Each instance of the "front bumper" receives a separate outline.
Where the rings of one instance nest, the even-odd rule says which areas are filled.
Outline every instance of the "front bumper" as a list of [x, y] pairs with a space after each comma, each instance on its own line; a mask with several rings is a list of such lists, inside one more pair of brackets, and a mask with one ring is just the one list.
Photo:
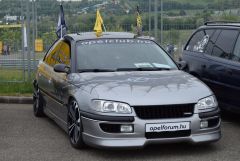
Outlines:
[[[199, 113], [187, 118], [169, 119], [147, 120], [143, 120], [136, 117], [132, 120], [125, 120], [121, 121], [113, 120], [107, 120], [102, 121], [87, 117], [88, 116], [82, 116], [83, 132], [83, 139], [86, 144], [91, 146], [98, 147], [102, 147], [109, 148], [107, 147], [116, 148], [142, 148], [147, 145], [151, 144], [170, 143], [184, 142], [195, 143], [213, 142], [219, 140], [221, 137], [221, 131], [220, 127], [221, 121], [218, 112], [210, 115], [204, 115], [200, 117]], [[147, 139], [145, 136], [145, 125], [153, 123], [165, 123], [168, 122], [190, 122], [191, 133], [190, 136], [183, 137], [161, 138]], [[134, 133], [111, 133], [103, 131], [99, 124], [103, 123], [108, 124], [129, 124], [134, 126]], [[201, 129], [200, 126], [200, 122], [203, 120], [216, 119], [216, 118], [220, 120], [214, 127]]]

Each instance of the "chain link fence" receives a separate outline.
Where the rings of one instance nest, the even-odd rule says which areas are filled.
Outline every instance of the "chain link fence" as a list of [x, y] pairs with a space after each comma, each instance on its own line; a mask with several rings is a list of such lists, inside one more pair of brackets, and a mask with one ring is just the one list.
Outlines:
[[[14, 93], [16, 94], [31, 93], [31, 83], [39, 60], [43, 58], [44, 54], [57, 38], [55, 32], [58, 20], [59, 4], [62, 3], [64, 8], [66, 22], [68, 27], [68, 33], [93, 31], [95, 20], [96, 9], [100, 9], [107, 31], [117, 31], [136, 32], [136, 6], [139, 6], [141, 13], [143, 24], [143, 34], [153, 36], [164, 49], [168, 50], [176, 61], [181, 55], [182, 50], [186, 42], [194, 30], [206, 21], [224, 20], [231, 21], [240, 21], [240, 2], [235, 0], [212, 0], [214, 1], [204, 0], [200, 1], [196, 0], [90, 0], [74, 1], [40, 0], [1, 0], [0, 3], [0, 94], [4, 95]], [[35, 39], [43, 40], [43, 51], [35, 52]]]

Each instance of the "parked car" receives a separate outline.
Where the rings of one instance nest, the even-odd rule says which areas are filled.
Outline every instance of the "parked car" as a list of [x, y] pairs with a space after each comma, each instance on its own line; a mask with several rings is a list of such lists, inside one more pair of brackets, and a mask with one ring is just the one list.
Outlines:
[[130, 33], [122, 33], [106, 32], [100, 37], [96, 37], [95, 33], [90, 33], [70, 34], [55, 42], [39, 65], [34, 83], [34, 103], [33, 107], [35, 116], [42, 116], [45, 114], [55, 121], [68, 133], [71, 145], [76, 148], [83, 148], [85, 144], [96, 147], [129, 148], [140, 148], [146, 145], [156, 143], [184, 142], [199, 143], [207, 143], [219, 140], [221, 136], [220, 121], [218, 104], [212, 91], [203, 83], [196, 78], [187, 73], [181, 71], [177, 65], [167, 53], [156, 43], [151, 38], [143, 37], [135, 37], [135, 35]]
[[221, 108], [225, 110], [229, 110], [235, 112], [240, 112], [240, 101], [238, 97], [240, 96], [240, 38], [239, 34], [240, 28], [240, 23], [218, 22], [208, 22], [203, 26], [198, 29], [194, 33], [190, 38], [184, 49], [182, 59], [189, 65], [186, 69], [189, 73], [199, 78], [205, 82], [213, 91], [215, 93], [218, 100]]

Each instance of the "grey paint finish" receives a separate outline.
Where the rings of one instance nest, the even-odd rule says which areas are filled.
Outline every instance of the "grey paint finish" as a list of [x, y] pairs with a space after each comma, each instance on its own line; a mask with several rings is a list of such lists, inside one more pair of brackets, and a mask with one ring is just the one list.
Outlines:
[[[176, 142], [185, 141], [194, 143], [216, 141], [221, 138], [220, 123], [212, 128], [202, 129], [200, 127], [199, 111], [195, 108], [193, 116], [189, 117], [174, 119], [155, 119], [146, 120], [138, 118], [134, 110], [129, 114], [104, 113], [98, 112], [93, 110], [92, 100], [96, 99], [116, 101], [126, 103], [132, 106], [168, 105], [197, 103], [201, 99], [213, 95], [212, 91], [203, 83], [196, 78], [182, 71], [178, 70], [147, 71], [111, 72], [98, 72], [72, 73], [65, 76], [67, 77], [61, 77], [51, 69], [48, 69], [47, 77], [43, 79], [37, 77], [37, 81], [43, 95], [45, 104], [44, 110], [46, 114], [56, 121], [63, 129], [67, 131], [67, 112], [69, 100], [73, 98], [77, 100], [81, 112], [87, 112], [94, 115], [95, 114], [101, 117], [108, 116], [130, 116], [134, 117], [134, 122], [128, 124], [134, 125], [134, 132], [130, 134], [118, 133], [120, 134], [113, 134], [105, 132], [100, 128], [100, 123], [119, 124], [126, 124], [125, 122], [117, 121], [113, 122], [109, 121], [101, 121], [90, 118], [82, 117], [83, 133], [83, 138], [86, 143], [93, 146], [110, 147], [142, 147], [148, 144], [157, 143]], [[191, 126], [191, 136], [183, 138], [179, 137], [174, 138], [154, 139], [146, 139], [145, 134], [145, 125], [151, 123], [165, 123], [168, 122], [189, 122]], [[75, 42], [82, 39], [94, 39], [93, 33], [87, 33], [84, 38], [76, 34], [72, 35], [68, 35], [69, 41], [72, 36], [71, 42], [72, 54], [74, 55]], [[108, 33], [107, 38], [117, 38], [121, 37], [125, 38], [132, 37], [134, 35], [123, 33], [119, 35], [115, 33]], [[203, 111], [207, 113], [216, 110], [218, 107]], [[220, 116], [216, 115], [204, 119], [218, 118]], [[71, 62], [76, 62], [73, 55]], [[47, 66], [43, 61], [40, 65]], [[121, 139], [121, 145], [119, 142]]]
[[127, 103], [130, 105], [155, 105], [178, 104], [197, 103], [199, 99], [212, 95], [212, 93], [207, 86], [200, 81], [196, 78], [184, 72], [177, 70], [172, 71], [168, 71], [140, 72], [125, 72], [103, 73], [83, 73], [77, 75], [74, 81], [74, 85], [87, 92], [94, 98], [97, 99], [113, 100]]

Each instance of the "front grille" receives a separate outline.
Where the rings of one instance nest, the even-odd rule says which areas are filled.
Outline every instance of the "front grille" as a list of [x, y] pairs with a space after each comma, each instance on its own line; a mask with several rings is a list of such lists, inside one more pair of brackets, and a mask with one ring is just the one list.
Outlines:
[[177, 131], [161, 132], [153, 132], [145, 133], [145, 137], [148, 139], [164, 138], [169, 138], [182, 137], [186, 137], [191, 135], [191, 130], [183, 130], [181, 131]]
[[137, 116], [142, 119], [157, 119], [174, 118], [179, 118], [190, 117], [193, 115], [194, 109], [194, 104], [182, 104], [180, 105], [168, 105], [150, 106], [135, 106], [134, 109], [136, 113]]

